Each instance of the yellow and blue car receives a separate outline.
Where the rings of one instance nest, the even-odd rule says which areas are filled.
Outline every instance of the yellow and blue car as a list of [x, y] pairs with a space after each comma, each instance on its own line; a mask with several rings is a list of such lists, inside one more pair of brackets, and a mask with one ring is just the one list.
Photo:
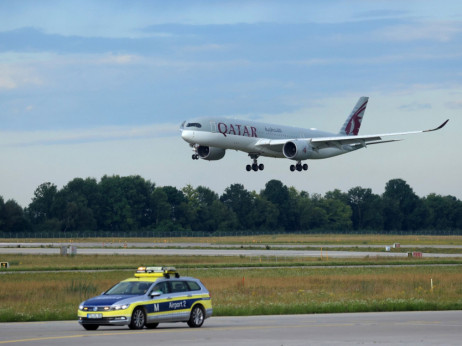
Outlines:
[[186, 322], [190, 327], [195, 328], [201, 327], [205, 320], [213, 315], [211, 295], [199, 279], [188, 277], [181, 277], [174, 267], [138, 267], [134, 277], [122, 281], [99, 296], [86, 300], [79, 305], [78, 312], [79, 323], [87, 330], [96, 330], [99, 326], [106, 325], [118, 326], [128, 325], [130, 329], [156, 328], [160, 322]]

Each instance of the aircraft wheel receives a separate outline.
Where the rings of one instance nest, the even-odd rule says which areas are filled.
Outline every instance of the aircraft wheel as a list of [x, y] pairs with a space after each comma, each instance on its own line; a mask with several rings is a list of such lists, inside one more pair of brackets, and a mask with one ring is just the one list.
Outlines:
[[301, 164], [297, 164], [296, 167], [297, 171], [300, 171], [298, 172], [302, 171], [302, 165]]
[[306, 170], [304, 171], [308, 170], [308, 166], [305, 162], [305, 164], [303, 164], [303, 170]]
[[258, 166], [255, 162], [253, 165], [252, 163], [252, 168], [254, 171], [258, 171]]
[[293, 172], [295, 171], [295, 166], [294, 165], [290, 165], [290, 171]]
[[247, 164], [249, 165], [246, 165], [246, 171], [249, 171], [247, 172], [251, 171], [252, 168], [251, 165]]
[[263, 164], [259, 164], [258, 168], [260, 169], [258, 170], [262, 170], [260, 171], [264, 170], [264, 165]]

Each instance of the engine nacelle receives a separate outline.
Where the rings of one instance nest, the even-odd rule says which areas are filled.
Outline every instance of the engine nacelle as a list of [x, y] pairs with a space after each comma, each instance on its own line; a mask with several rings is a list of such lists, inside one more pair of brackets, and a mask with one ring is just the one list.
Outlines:
[[283, 153], [286, 158], [294, 160], [305, 160], [311, 158], [313, 155], [313, 151], [311, 146], [308, 141], [304, 140], [293, 140], [285, 143], [283, 147]]
[[201, 159], [212, 161], [210, 160], [218, 160], [222, 159], [225, 155], [225, 149], [213, 147], [205, 146], [199, 146], [197, 149], [197, 153]]

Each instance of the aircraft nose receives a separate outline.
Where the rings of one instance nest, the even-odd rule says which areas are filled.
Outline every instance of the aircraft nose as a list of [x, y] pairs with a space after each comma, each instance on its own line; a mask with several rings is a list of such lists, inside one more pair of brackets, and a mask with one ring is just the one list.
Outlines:
[[183, 130], [181, 135], [184, 140], [188, 142], [193, 142], [194, 138], [194, 131], [187, 130]]

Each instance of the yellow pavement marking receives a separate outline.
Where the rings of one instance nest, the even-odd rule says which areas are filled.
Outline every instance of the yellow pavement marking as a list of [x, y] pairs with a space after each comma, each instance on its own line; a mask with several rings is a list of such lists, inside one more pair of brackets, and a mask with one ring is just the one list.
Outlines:
[[[167, 329], [130, 331], [124, 331], [104, 332], [100, 333], [96, 331], [83, 334], [55, 336], [31, 338], [0, 341], [0, 344], [27, 342], [50, 340], [66, 339], [86, 337], [116, 336], [125, 335], [146, 334], [150, 334], [188, 332], [198, 332], [202, 329], [178, 328], [171, 328]], [[271, 329], [276, 327], [289, 328], [325, 327], [348, 326], [353, 326], [353, 323], [334, 323], [314, 324], [310, 324], [288, 325], [284, 326], [278, 325], [254, 326], [230, 327], [211, 327], [201, 328], [208, 331], [245, 330]]]

